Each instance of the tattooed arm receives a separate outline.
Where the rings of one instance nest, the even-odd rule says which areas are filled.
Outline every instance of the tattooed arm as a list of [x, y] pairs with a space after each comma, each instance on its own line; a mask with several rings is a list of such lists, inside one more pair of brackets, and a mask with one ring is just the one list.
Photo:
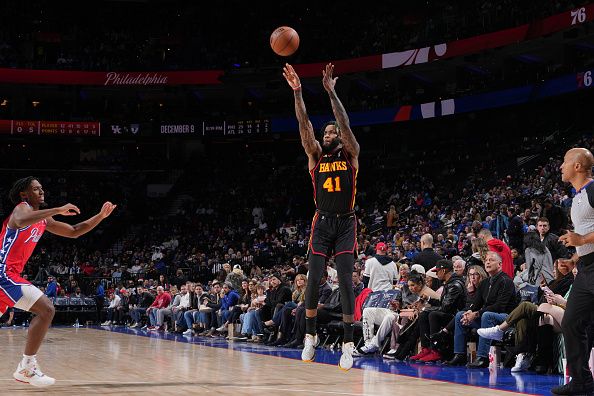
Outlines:
[[350, 155], [352, 159], [357, 160], [359, 155], [360, 149], [359, 145], [350, 127], [349, 119], [345, 109], [338, 97], [334, 89], [338, 77], [333, 78], [332, 75], [334, 69], [334, 65], [328, 64], [323, 72], [323, 84], [330, 97], [333, 112], [339, 127], [342, 143], [345, 150]]
[[283, 75], [294, 92], [296, 117], [298, 121], [302, 145], [304, 148], [309, 160], [309, 168], [310, 170], [314, 168], [321, 155], [322, 150], [320, 144], [315, 138], [315, 134], [311, 123], [307, 114], [305, 104], [303, 100], [300, 80], [297, 74], [291, 65], [286, 64], [283, 70]]

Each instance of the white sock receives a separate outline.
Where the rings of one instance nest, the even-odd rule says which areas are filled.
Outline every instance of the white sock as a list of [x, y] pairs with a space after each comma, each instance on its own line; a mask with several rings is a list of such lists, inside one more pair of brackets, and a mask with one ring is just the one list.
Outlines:
[[24, 355], [23, 354], [22, 364], [23, 366], [28, 367], [32, 365], [36, 362], [36, 355], [30, 355], [32, 356]]

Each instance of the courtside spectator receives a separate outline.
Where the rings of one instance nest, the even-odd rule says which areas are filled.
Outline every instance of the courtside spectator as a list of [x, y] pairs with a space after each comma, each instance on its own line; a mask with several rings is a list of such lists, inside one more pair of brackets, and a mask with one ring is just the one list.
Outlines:
[[363, 283], [373, 291], [386, 290], [392, 289], [395, 281], [398, 281], [399, 277], [398, 267], [391, 257], [387, 256], [387, 246], [383, 241], [376, 244], [376, 255], [370, 258], [365, 261], [365, 268], [363, 272]]

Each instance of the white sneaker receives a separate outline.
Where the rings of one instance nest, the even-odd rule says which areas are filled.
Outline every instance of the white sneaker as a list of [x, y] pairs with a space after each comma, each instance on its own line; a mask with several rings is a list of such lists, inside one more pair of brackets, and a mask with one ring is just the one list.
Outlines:
[[148, 328], [149, 326], [148, 325], [144, 325], [141, 329], [142, 330], [144, 330]]
[[356, 357], [359, 357], [375, 353], [379, 349], [376, 345], [372, 344], [366, 345], [368, 344], [366, 344], [358, 350], [356, 349], [354, 350], [352, 355]]
[[36, 387], [45, 387], [53, 385], [55, 383], [55, 379], [51, 377], [45, 375], [41, 372], [36, 363], [30, 367], [24, 367], [21, 362], [18, 366], [16, 370], [13, 374], [13, 376], [17, 381], [30, 384]]
[[192, 329], [189, 329], [185, 331], [182, 334], [185, 336], [192, 336], [193, 332]]
[[531, 362], [529, 356], [528, 357], [526, 353], [521, 353], [517, 355], [515, 365], [511, 370], [511, 372], [518, 372], [527, 370], [530, 366]]
[[101, 324], [103, 326], [107, 326], [111, 325], [111, 320], [110, 322], [109, 320]]
[[129, 328], [134, 328], [138, 326], [138, 324], [136, 323], [134, 323], [130, 325]]
[[316, 335], [314, 336], [306, 333], [304, 340], [304, 347], [302, 353], [302, 360], [305, 362], [313, 362], [315, 358], [315, 349], [318, 343], [318, 336]]
[[224, 325], [223, 325], [215, 330], [218, 332], [227, 332], [227, 327]]
[[366, 354], [370, 354], [374, 353], [378, 351], [379, 347], [374, 344], [369, 344], [371, 345], [365, 345], [361, 348], [361, 352], [365, 353]]
[[343, 343], [342, 348], [342, 353], [339, 364], [339, 368], [344, 371], [347, 371], [351, 369], [353, 364], [353, 357], [354, 345], [353, 341], [348, 343]]
[[382, 356], [385, 359], [392, 360], [396, 360], [396, 357], [397, 349], [390, 349], [387, 353]]
[[493, 326], [495, 327], [486, 328], [482, 328], [477, 330], [477, 334], [482, 337], [487, 339], [501, 341], [503, 337], [504, 333], [504, 332], [499, 329], [499, 326]]

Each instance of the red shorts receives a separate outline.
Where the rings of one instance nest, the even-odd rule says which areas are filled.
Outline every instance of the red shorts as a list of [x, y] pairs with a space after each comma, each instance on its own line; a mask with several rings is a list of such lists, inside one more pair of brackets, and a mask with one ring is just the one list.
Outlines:
[[5, 273], [0, 273], [0, 314], [4, 313], [8, 307], [16, 307], [20, 309], [27, 310], [44, 294], [28, 281], [24, 279], [18, 274], [3, 272]]

